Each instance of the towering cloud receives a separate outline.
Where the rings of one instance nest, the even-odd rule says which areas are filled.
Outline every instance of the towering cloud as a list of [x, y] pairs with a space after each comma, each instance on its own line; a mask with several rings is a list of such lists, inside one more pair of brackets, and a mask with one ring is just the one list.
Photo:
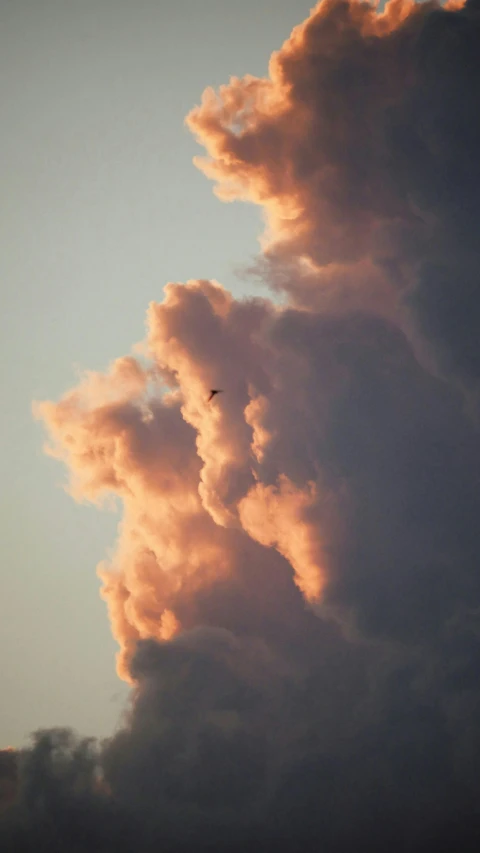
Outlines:
[[441, 8], [435, 3], [390, 2], [381, 15], [370, 4], [332, 1], [322, 3], [271, 59], [269, 80], [235, 79], [217, 93], [207, 89], [200, 107], [192, 111], [187, 122], [209, 153], [197, 163], [216, 183], [219, 197], [248, 199], [265, 207], [268, 228], [264, 241], [273, 279], [297, 304], [325, 308], [331, 301], [377, 312], [390, 312], [398, 302], [408, 305], [422, 331], [432, 339], [443, 367], [461, 372], [467, 379], [478, 379], [477, 331], [480, 311], [475, 280], [480, 173], [478, 154], [479, 119], [478, 2], [470, 0], [461, 9]]
[[[125, 726], [98, 755], [99, 786], [81, 801], [88, 810], [101, 796], [102, 849], [118, 849], [118, 807], [136, 841], [132, 849], [237, 848], [413, 851], [478, 849], [480, 582], [480, 436], [477, 404], [480, 260], [476, 230], [480, 212], [480, 9], [474, 0], [456, 8], [392, 0], [382, 13], [357, 0], [323, 0], [271, 60], [269, 79], [234, 79], [217, 93], [208, 90], [186, 120], [208, 153], [198, 164], [216, 183], [220, 198], [251, 200], [265, 209], [266, 231], [257, 268], [283, 300], [235, 299], [215, 281], [167, 284], [162, 302], [150, 304], [142, 356], [119, 359], [105, 375], [89, 374], [60, 401], [36, 406], [50, 434], [50, 452], [67, 463], [73, 496], [94, 501], [119, 499], [124, 511], [115, 556], [98, 569], [120, 651], [118, 672], [133, 684], [132, 703]], [[78, 789], [69, 785], [67, 803], [78, 803]], [[225, 391], [207, 403], [211, 387]]]

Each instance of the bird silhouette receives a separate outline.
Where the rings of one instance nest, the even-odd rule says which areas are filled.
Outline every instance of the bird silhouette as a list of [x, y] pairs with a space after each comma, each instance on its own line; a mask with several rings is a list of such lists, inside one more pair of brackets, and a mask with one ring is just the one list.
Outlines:
[[210, 402], [216, 394], [222, 393], [223, 391], [223, 389], [211, 389], [209, 397], [207, 402]]

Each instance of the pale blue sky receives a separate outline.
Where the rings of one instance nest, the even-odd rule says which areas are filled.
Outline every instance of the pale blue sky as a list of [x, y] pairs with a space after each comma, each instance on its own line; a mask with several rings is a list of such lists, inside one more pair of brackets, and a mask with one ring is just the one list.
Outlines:
[[126, 690], [114, 673], [114, 645], [94, 568], [114, 542], [117, 517], [75, 504], [61, 489], [66, 471], [42, 453], [43, 432], [30, 416], [32, 399], [57, 398], [75, 381], [75, 367], [101, 369], [143, 336], [145, 312], [150, 299], [160, 299], [166, 281], [213, 276], [239, 294], [246, 288], [235, 276], [235, 269], [253, 256], [260, 227], [259, 211], [243, 204], [224, 205], [212, 195], [212, 185], [192, 166], [192, 156], [200, 151], [183, 125], [184, 117], [206, 86], [227, 82], [230, 75], [265, 74], [270, 53], [308, 13], [312, 0], [61, 0], [1, 0], [0, 5], [0, 191], [1, 383], [3, 404], [0, 425], [1, 514], [0, 519], [0, 745], [18, 745], [31, 730], [42, 726], [71, 725], [86, 734], [109, 735], [118, 721]]

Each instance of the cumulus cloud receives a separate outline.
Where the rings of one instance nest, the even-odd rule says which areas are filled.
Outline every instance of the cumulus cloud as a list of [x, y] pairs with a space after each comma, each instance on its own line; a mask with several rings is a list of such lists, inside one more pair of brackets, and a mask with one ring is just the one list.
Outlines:
[[474, 0], [455, 10], [435, 3], [389, 2], [381, 15], [370, 3], [323, 1], [271, 59], [269, 79], [235, 78], [217, 92], [207, 89], [200, 105], [189, 114], [187, 123], [207, 150], [207, 156], [196, 158], [200, 168], [215, 181], [220, 198], [249, 200], [264, 207], [268, 226], [262, 242], [272, 267], [271, 280], [299, 304], [326, 306], [336, 293], [339, 302], [391, 313], [396, 302], [409, 307], [416, 325], [431, 339], [443, 369], [459, 372], [466, 380], [479, 379], [476, 334], [479, 325], [477, 223], [479, 215], [480, 164], [477, 156], [480, 125], [477, 106], [480, 77], [478, 57], [479, 9]]
[[[267, 221], [258, 270], [285, 299], [235, 299], [217, 282], [199, 280], [167, 284], [162, 302], [150, 304], [142, 356], [119, 359], [106, 374], [87, 374], [59, 401], [36, 405], [49, 434], [49, 452], [66, 463], [73, 497], [100, 503], [113, 497], [124, 509], [114, 556], [98, 568], [119, 652], [118, 673], [132, 683], [132, 698], [123, 729], [97, 750], [64, 734], [41, 734], [21, 763], [19, 791], [38, 790], [61, 850], [75, 849], [59, 815], [95, 810], [88, 849], [225, 848], [358, 850], [472, 850], [478, 847], [480, 576], [478, 571], [480, 452], [477, 394], [478, 256], [475, 234], [480, 194], [478, 99], [480, 92], [480, 12], [475, 1], [444, 7], [393, 0], [382, 12], [356, 0], [323, 0], [271, 60], [268, 79], [234, 79], [217, 93], [208, 90], [187, 121], [208, 154], [198, 165], [216, 181], [220, 198], [246, 200], [262, 205]], [[32, 821], [33, 800], [21, 795], [18, 808]], [[225, 391], [208, 402], [211, 387]]]

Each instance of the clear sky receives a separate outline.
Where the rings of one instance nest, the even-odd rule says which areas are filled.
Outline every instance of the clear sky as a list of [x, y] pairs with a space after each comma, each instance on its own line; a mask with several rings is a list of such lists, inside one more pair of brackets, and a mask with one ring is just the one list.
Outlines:
[[231, 75], [265, 74], [270, 53], [310, 11], [311, 0], [147, 0], [4, 0], [0, 5], [0, 101], [3, 115], [0, 142], [0, 277], [3, 307], [0, 323], [2, 410], [0, 425], [1, 514], [0, 519], [0, 671], [2, 682], [0, 709], [0, 745], [18, 745], [33, 728], [68, 724], [86, 734], [105, 735], [114, 730], [127, 690], [114, 674], [114, 645], [94, 568], [114, 543], [117, 517], [75, 504], [61, 488], [67, 472], [42, 453], [43, 431], [30, 414], [33, 399], [56, 399], [74, 383], [78, 368], [101, 369], [143, 337], [145, 311], [150, 300], [160, 300], [165, 282], [214, 277], [239, 294], [246, 288], [234, 271], [255, 254], [260, 226], [259, 211], [249, 206], [223, 204], [212, 195], [212, 185], [192, 166], [192, 157], [200, 151], [182, 121], [206, 86], [226, 83]]

